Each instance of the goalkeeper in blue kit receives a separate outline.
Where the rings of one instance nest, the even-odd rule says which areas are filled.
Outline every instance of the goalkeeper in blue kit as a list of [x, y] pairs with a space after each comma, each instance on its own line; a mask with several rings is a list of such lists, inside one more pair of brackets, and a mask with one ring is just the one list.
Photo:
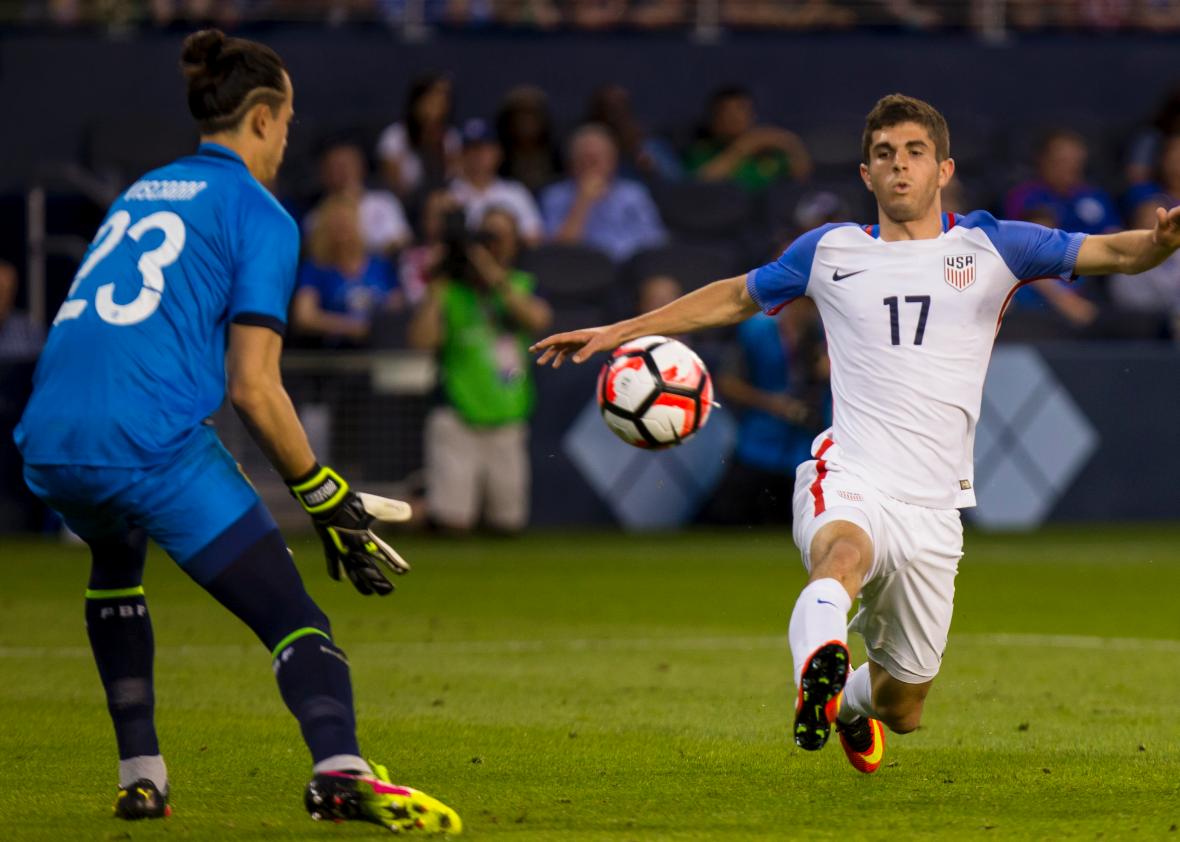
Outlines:
[[394, 590], [389, 575], [407, 572], [407, 562], [370, 530], [374, 521], [406, 521], [408, 504], [353, 491], [337, 473], [318, 464], [280, 379], [279, 358], [299, 251], [298, 226], [259, 182], [272, 180], [281, 164], [293, 111], [293, 86], [280, 57], [261, 44], [206, 30], [188, 37], [181, 52], [190, 108], [202, 136], [197, 152], [143, 176], [112, 204], [55, 319], [35, 376], [35, 389], [15, 434], [30, 488], [88, 543], [93, 558], [85, 609], [88, 634], [114, 725], [120, 760], [116, 815], [129, 820], [168, 815], [168, 777], [154, 725], [153, 636], [142, 583], [147, 541], [154, 538], [189, 576], [250, 627], [271, 653], [281, 696], [298, 722], [314, 764], [304, 803], [316, 819], [369, 821], [396, 831], [460, 832], [456, 812], [422, 792], [391, 784], [383, 767], [366, 763], [358, 747], [348, 662], [332, 638], [329, 620], [308, 595], [273, 519], [206, 421], [228, 395], [251, 433], [316, 524], [334, 579], [343, 572], [361, 593], [385, 595]]

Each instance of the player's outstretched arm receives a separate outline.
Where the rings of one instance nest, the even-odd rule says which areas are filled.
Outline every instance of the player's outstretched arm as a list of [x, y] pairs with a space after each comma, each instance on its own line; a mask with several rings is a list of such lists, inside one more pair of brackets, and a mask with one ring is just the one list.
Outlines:
[[552, 335], [532, 345], [530, 351], [541, 354], [537, 361], [540, 366], [550, 363], [556, 368], [569, 356], [574, 363], [581, 363], [600, 351], [608, 351], [634, 338], [647, 335], [673, 335], [733, 324], [750, 317], [761, 310], [748, 294], [745, 275], [715, 282], [688, 294], [652, 312], [606, 326], [589, 328]]
[[390, 523], [409, 520], [411, 507], [404, 502], [356, 492], [335, 472], [318, 464], [282, 381], [279, 363], [282, 346], [281, 336], [266, 327], [232, 324], [226, 358], [228, 392], [232, 403], [258, 444], [287, 483], [293, 495], [312, 518], [324, 546], [330, 577], [339, 580], [342, 568], [361, 594], [388, 594], [395, 589], [387, 574], [400, 574], [410, 570], [408, 563], [391, 547], [370, 530], [375, 521]]
[[1137, 274], [1159, 265], [1180, 247], [1180, 206], [1169, 211], [1157, 207], [1156, 227], [1152, 230], [1128, 231], [1106, 235], [1090, 235], [1084, 240], [1079, 251], [1075, 271], [1076, 275]]

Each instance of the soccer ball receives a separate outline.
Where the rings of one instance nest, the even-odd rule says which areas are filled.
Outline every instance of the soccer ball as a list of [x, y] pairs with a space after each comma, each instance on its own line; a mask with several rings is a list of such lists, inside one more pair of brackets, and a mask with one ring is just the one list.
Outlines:
[[623, 441], [640, 448], [657, 449], [680, 444], [705, 425], [712, 407], [713, 389], [710, 377], [701, 359], [682, 342], [661, 336], [646, 336], [631, 341], [617, 348], [601, 370], [597, 388], [597, 396], [605, 423]]

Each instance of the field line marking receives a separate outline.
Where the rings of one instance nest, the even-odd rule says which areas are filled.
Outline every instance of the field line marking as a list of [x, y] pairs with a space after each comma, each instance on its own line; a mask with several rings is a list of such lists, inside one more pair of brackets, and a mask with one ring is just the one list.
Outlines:
[[[529, 640], [368, 642], [345, 644], [346, 651], [357, 654], [386, 653], [392, 650], [408, 653], [468, 655], [502, 655], [577, 652], [679, 651], [684, 652], [765, 651], [786, 651], [787, 640], [785, 635], [645, 638], [602, 638]], [[1146, 651], [1164, 653], [1180, 653], [1180, 639], [1117, 638], [1080, 635], [1008, 633], [965, 633], [951, 635], [950, 646], [978, 646], [1090, 650], [1095, 651]], [[0, 646], [0, 659], [35, 658], [90, 658], [90, 649], [84, 646]], [[248, 656], [262, 648], [244, 644], [157, 646], [159, 654], [174, 656], [223, 655], [238, 653]]]

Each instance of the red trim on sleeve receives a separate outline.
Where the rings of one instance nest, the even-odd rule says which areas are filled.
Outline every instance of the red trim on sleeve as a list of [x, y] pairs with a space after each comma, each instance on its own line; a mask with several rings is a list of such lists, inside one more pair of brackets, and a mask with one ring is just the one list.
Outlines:
[[780, 304], [764, 312], [768, 315], [775, 316], [783, 309], [797, 298], [798, 296], [787, 300]]
[[817, 476], [810, 487], [810, 491], [814, 499], [814, 515], [818, 516], [824, 512], [826, 508], [822, 486], [822, 482], [827, 473], [826, 462], [822, 457], [833, 444], [833, 439], [825, 439], [818, 449], [815, 455], [817, 460]]
[[1005, 298], [998, 315], [995, 336], [999, 333], [1004, 316], [1015, 294], [1023, 287], [1038, 280], [1057, 279], [1057, 276], [1044, 276], [1020, 281], [1011, 288]]

